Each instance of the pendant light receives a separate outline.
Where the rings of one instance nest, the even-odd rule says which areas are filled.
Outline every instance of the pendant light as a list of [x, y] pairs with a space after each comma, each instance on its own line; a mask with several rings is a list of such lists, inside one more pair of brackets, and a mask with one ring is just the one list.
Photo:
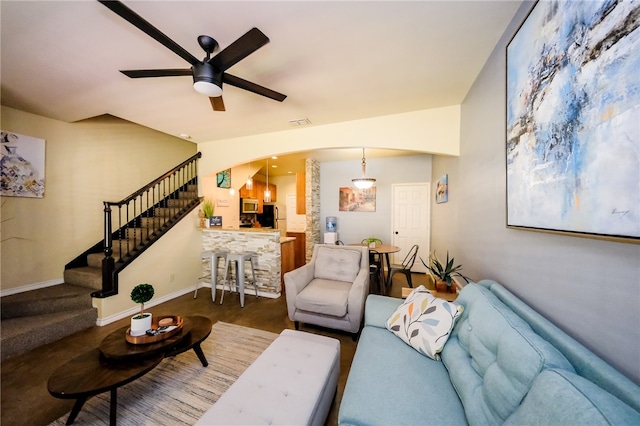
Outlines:
[[269, 189], [269, 175], [268, 170], [269, 172], [269, 165], [268, 160], [267, 158], [266, 169], [266, 187], [264, 193], [264, 202], [271, 202], [271, 192]]
[[366, 178], [366, 165], [365, 150], [363, 147], [362, 168], [362, 177], [351, 179], [356, 188], [361, 189], [367, 189], [372, 187], [376, 180], [375, 178]]
[[251, 174], [251, 164], [250, 162], [249, 168], [249, 172], [247, 181], [245, 186], [247, 190], [252, 190], [253, 186], [253, 182]]

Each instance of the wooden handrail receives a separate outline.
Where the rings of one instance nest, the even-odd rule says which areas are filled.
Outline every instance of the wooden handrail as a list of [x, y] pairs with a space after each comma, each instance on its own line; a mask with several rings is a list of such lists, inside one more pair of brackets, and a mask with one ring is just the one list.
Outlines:
[[155, 179], [140, 189], [131, 194], [120, 201], [115, 202], [111, 201], [104, 201], [104, 205], [123, 205], [134, 199], [140, 195], [144, 193], [154, 186], [161, 182], [172, 175], [177, 171], [183, 167], [197, 159], [201, 158], [202, 156], [201, 152], [199, 152], [183, 162], [161, 176]]

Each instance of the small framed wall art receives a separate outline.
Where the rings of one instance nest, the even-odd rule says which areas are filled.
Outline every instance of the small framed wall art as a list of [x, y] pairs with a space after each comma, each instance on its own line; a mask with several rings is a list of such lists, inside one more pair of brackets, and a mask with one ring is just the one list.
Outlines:
[[12, 197], [44, 198], [45, 185], [45, 140], [10, 132], [1, 131], [1, 185], [1, 195]]
[[217, 187], [222, 188], [230, 188], [231, 186], [231, 169], [227, 169], [217, 173], [216, 177]]
[[444, 203], [448, 201], [448, 176], [449, 175], [445, 174], [438, 179], [437, 178], [436, 185], [436, 203]]

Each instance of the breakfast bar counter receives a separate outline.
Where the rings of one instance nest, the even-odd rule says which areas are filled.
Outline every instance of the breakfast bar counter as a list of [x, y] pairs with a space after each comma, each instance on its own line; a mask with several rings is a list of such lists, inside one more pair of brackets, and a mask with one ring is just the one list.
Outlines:
[[[258, 228], [240, 228], [234, 229], [214, 227], [210, 228], [202, 228], [202, 250], [226, 251], [231, 253], [252, 252], [257, 254], [256, 278], [259, 296], [275, 298], [280, 297], [282, 290], [282, 245], [292, 242], [296, 238], [286, 237], [281, 237], [280, 231], [276, 229]], [[203, 266], [203, 276], [209, 275], [210, 269], [209, 262], [204, 261]], [[245, 290], [248, 295], [253, 293], [252, 287], [249, 291]], [[220, 280], [217, 287], [221, 288]]]

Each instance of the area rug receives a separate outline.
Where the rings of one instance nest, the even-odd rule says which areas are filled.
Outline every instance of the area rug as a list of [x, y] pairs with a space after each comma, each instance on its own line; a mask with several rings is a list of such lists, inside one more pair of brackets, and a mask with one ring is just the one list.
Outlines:
[[[274, 333], [217, 321], [213, 326], [211, 335], [200, 345], [210, 365], [204, 368], [192, 350], [164, 360], [154, 369], [141, 378], [118, 389], [117, 425], [193, 425], [218, 399], [268, 346], [278, 335]], [[90, 398], [84, 405], [73, 425], [109, 425], [109, 392]], [[50, 424], [57, 426], [65, 425], [69, 413]]]

